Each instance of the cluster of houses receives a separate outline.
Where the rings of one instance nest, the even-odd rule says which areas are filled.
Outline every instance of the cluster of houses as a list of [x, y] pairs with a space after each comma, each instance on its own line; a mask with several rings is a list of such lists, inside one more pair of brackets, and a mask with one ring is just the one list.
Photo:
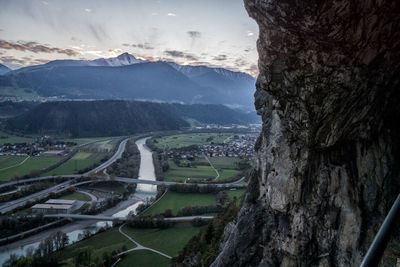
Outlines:
[[47, 153], [58, 154], [62, 156], [68, 153], [71, 147], [75, 145], [74, 143], [58, 141], [56, 142], [45, 142], [41, 141], [30, 143], [26, 142], [10, 144], [6, 144], [0, 145], [0, 156], [4, 155], [27, 156], [38, 156], [43, 153]]
[[188, 150], [187, 148], [183, 149], [171, 150], [167, 151], [167, 155], [170, 157], [186, 159], [190, 160], [201, 157], [205, 155], [209, 157], [237, 157], [242, 158], [246, 157], [250, 159], [254, 154], [254, 145], [257, 138], [257, 134], [244, 134], [240, 135], [235, 135], [234, 138], [230, 138], [226, 140], [222, 143], [213, 143], [202, 145], [197, 148], [199, 149]]
[[77, 201], [75, 200], [52, 199], [49, 199], [43, 204], [35, 204], [35, 205], [31, 207], [33, 215], [34, 214], [68, 214], [73, 212], [73, 211], [77, 209]]
[[209, 124], [207, 125], [194, 127], [195, 129], [200, 130], [206, 129], [227, 130], [237, 130], [235, 129], [246, 130], [251, 132], [255, 132], [259, 133], [261, 130], [262, 124], [260, 123], [253, 123], [255, 124], [241, 125], [236, 124], [228, 125], [227, 127], [227, 125]]
[[248, 135], [236, 135], [235, 138], [228, 140], [221, 144], [206, 144], [199, 147], [200, 152], [204, 154], [209, 157], [237, 157], [242, 158], [246, 157], [248, 158], [252, 158], [254, 154], [254, 145], [256, 141], [256, 135], [246, 134]]

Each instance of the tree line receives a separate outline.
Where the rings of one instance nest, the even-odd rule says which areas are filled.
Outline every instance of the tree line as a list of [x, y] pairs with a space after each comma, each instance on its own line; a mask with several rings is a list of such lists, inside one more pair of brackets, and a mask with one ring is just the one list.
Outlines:
[[117, 176], [134, 178], [137, 179], [139, 171], [140, 163], [140, 153], [136, 144], [135, 143], [136, 139], [132, 138], [127, 142], [125, 150], [122, 155], [121, 158], [116, 161], [109, 167], [107, 169], [110, 174]]
[[64, 233], [59, 231], [43, 240], [42, 240], [36, 250], [28, 249], [26, 257], [19, 257], [15, 254], [11, 254], [9, 259], [4, 263], [3, 267], [23, 267], [27, 266], [38, 267], [51, 267], [60, 265], [60, 260], [58, 256], [55, 252], [59, 251], [66, 247], [69, 242], [69, 237]]

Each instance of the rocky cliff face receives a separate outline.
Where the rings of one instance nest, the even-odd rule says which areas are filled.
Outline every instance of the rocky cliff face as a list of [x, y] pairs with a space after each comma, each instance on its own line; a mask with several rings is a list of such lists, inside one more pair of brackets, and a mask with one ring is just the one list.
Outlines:
[[244, 206], [240, 212], [237, 224], [213, 266], [358, 266], [371, 241], [400, 190], [399, 162], [400, 156], [400, 101], [400, 20], [399, 3], [395, 1], [363, 0], [322, 1], [272, 0], [244, 0], [248, 14], [258, 22], [260, 30], [258, 44], [260, 74], [258, 78], [255, 105], [263, 120], [263, 129], [256, 145], [257, 159]]

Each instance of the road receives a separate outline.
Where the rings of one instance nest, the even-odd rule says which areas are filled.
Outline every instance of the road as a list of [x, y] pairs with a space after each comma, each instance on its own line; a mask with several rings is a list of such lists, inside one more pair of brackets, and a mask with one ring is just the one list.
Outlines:
[[[57, 193], [67, 189], [68, 187], [73, 186], [77, 186], [90, 183], [104, 181], [104, 177], [100, 177], [102, 178], [98, 180], [89, 180], [77, 183], [72, 184], [72, 180], [65, 182], [41, 191], [25, 197], [15, 200], [3, 203], [0, 207], [0, 214], [8, 212], [22, 206], [26, 204], [26, 202], [34, 200], [38, 198], [42, 198], [46, 196], [51, 192]], [[168, 186], [176, 184], [185, 184], [180, 182], [154, 181], [121, 177], [115, 177], [115, 181], [126, 183], [144, 184], [159, 185], [163, 185]], [[225, 184], [195, 184], [201, 186], [216, 186], [220, 188], [246, 188], [246, 184], [227, 183]], [[25, 179], [31, 181], [29, 182], [43, 180], [44, 176], [39, 178], [35, 178]], [[46, 179], [54, 179], [60, 176], [50, 176]], [[76, 178], [81, 176], [75, 175], [71, 175], [67, 177]], [[61, 177], [66, 177], [65, 175]]]
[[34, 200], [38, 198], [41, 198], [52, 192], [57, 193], [64, 190], [70, 186], [71, 182], [72, 181], [67, 181], [49, 188], [21, 198], [11, 201], [5, 203], [1, 205], [0, 206], [0, 214], [2, 214], [15, 209], [19, 207], [23, 206], [29, 201]]
[[[67, 218], [83, 220], [89, 220], [108, 221], [112, 221], [116, 220], [125, 221], [127, 220], [127, 217], [117, 217], [98, 215], [91, 215], [71, 214], [47, 214], [43, 216], [45, 217], [56, 218]], [[164, 218], [164, 220], [169, 221], [191, 221], [195, 219], [201, 219], [208, 220], [213, 219], [213, 216], [185, 216], [183, 217], [174, 217]]]
[[122, 141], [121, 142], [117, 150], [112, 157], [105, 162], [99, 166], [95, 168], [84, 174], [85, 176], [90, 174], [91, 173], [95, 173], [102, 170], [103, 169], [105, 169], [117, 160], [122, 157], [122, 155], [125, 150], [126, 144], [129, 139], [130, 138], [127, 138]]
[[76, 191], [83, 194], [88, 195], [91, 199], [92, 203], [94, 201], [97, 201], [97, 197], [89, 192], [77, 189]]
[[216, 170], [214, 166], [206, 155], [204, 155], [205, 159], [209, 162], [210, 165], [216, 173], [217, 175], [214, 180], [217, 180], [220, 176], [220, 175], [217, 169]]
[[125, 224], [124, 224], [119, 227], [119, 232], [136, 245], [136, 247], [122, 252], [117, 255], [118, 256], [120, 256], [135, 250], [148, 250], [163, 256], [168, 258], [169, 259], [173, 258], [172, 257], [161, 252], [144, 246], [140, 244], [136, 241], [133, 239], [128, 235], [122, 231], [122, 229]]
[[33, 233], [38, 232], [44, 229], [46, 229], [58, 224], [64, 220], [62, 219], [37, 227], [23, 232], [14, 235], [3, 238], [0, 239], [0, 243], [2, 243], [6, 241], [12, 241], [12, 240], [20, 238], [21, 236], [25, 236], [30, 234]]
[[[49, 176], [32, 178], [26, 179], [0, 184], [0, 188], [7, 186], [11, 186], [14, 185], [34, 182], [51, 179], [62, 177], [65, 178], [72, 178], [87, 177], [87, 175], [64, 175], [60, 176]], [[186, 184], [182, 182], [155, 181], [140, 179], [136, 179], [124, 177], [115, 177], [115, 181], [126, 183], [146, 184], [157, 185], [165, 185], [167, 186], [175, 184]], [[185, 183], [187, 184], [196, 184], [199, 186], [205, 186], [214, 185], [218, 187], [231, 187], [229, 188], [235, 187], [239, 188], [242, 187], [246, 187], [246, 184], [236, 184], [245, 178], [239, 180], [231, 183], [222, 183], [218, 184], [214, 183], [207, 184], [207, 183]], [[103, 181], [105, 177], [100, 177], [99, 181]], [[96, 182], [93, 179], [92, 182]]]
[[[49, 188], [25, 197], [15, 200], [3, 203], [0, 207], [0, 214], [6, 213], [24, 205], [29, 201], [35, 200], [37, 198], [42, 198], [46, 196], [51, 192], [55, 193], [60, 192], [64, 190], [70, 186], [76, 186], [92, 182], [96, 182], [93, 180], [90, 180], [79, 183], [71, 185], [72, 181], [67, 181], [63, 183]], [[125, 138], [119, 145], [118, 149], [111, 158], [99, 166], [86, 173], [82, 175], [62, 175], [62, 177], [71, 179], [80, 177], [85, 176], [89, 176], [89, 174], [94, 173], [106, 168], [122, 156], [129, 138]], [[123, 177], [115, 177], [115, 181], [126, 183], [146, 184], [157, 185], [163, 185], [168, 186], [176, 184], [185, 184], [179, 182], [157, 181], [148, 180], [142, 179], [135, 179]], [[19, 184], [28, 183], [52, 179], [60, 177], [61, 176], [47, 176], [43, 177], [39, 177], [19, 180], [0, 184], [0, 188]], [[221, 184], [203, 184], [199, 183], [198, 186], [206, 186], [213, 185], [218, 187], [233, 188], [245, 188], [247, 184], [239, 184], [235, 183]], [[100, 176], [98, 181], [102, 181], [106, 178]], [[94, 142], [89, 142], [89, 143], [81, 145], [80, 146], [86, 145]]]

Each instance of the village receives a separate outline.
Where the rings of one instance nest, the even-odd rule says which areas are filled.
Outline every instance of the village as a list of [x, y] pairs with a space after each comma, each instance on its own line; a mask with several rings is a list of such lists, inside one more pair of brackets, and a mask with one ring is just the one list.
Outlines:
[[172, 149], [167, 151], [166, 153], [168, 157], [186, 159], [190, 160], [201, 157], [205, 156], [210, 157], [228, 157], [245, 158], [252, 159], [254, 152], [254, 145], [257, 138], [257, 134], [237, 134], [221, 143], [210, 142], [210, 144], [206, 144], [198, 146], [194, 145], [186, 147], [179, 149]]
[[0, 156], [8, 155], [13, 156], [39, 156], [43, 153], [56, 154], [62, 156], [68, 154], [71, 148], [77, 144], [71, 142], [57, 141], [53, 140], [50, 136], [43, 136], [38, 138], [33, 142], [10, 143], [6, 143], [0, 146]]

